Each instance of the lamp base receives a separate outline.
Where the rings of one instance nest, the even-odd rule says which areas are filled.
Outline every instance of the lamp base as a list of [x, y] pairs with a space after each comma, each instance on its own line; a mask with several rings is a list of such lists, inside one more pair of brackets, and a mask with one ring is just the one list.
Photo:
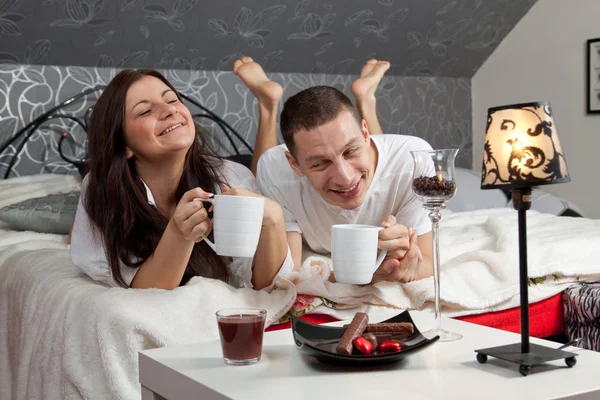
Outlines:
[[576, 364], [575, 353], [565, 351], [539, 345], [531, 343], [529, 353], [521, 353], [521, 342], [513, 344], [483, 349], [475, 350], [477, 353], [477, 361], [483, 364], [487, 361], [487, 357], [490, 356], [521, 365], [518, 370], [524, 377], [530, 373], [533, 366], [542, 364], [546, 362], [565, 358], [566, 366], [572, 367]]

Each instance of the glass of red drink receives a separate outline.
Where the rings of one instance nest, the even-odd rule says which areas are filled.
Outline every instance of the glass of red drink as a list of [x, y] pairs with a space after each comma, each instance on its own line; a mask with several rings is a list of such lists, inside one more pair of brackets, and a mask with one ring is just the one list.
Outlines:
[[229, 365], [250, 365], [260, 361], [262, 350], [263, 335], [266, 317], [266, 311], [262, 309], [246, 308], [231, 308], [219, 310], [216, 314], [219, 330], [224, 362]]

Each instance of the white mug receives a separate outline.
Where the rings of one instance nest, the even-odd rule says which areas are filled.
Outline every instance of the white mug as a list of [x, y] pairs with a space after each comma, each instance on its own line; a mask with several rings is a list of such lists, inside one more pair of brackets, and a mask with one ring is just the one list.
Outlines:
[[213, 204], [214, 208], [213, 221], [214, 243], [207, 238], [203, 238], [207, 243], [218, 255], [234, 257], [253, 257], [256, 251], [261, 232], [264, 207], [264, 199], [259, 197], [224, 195], [216, 195], [210, 199], [198, 198], [193, 199]]
[[340, 224], [332, 226], [331, 231], [332, 249], [331, 253], [334, 272], [336, 281], [341, 283], [356, 284], [367, 284], [371, 282], [374, 273], [383, 261], [387, 253], [386, 249], [381, 251], [377, 257], [378, 245], [378, 233], [384, 228], [370, 225], [352, 224]]

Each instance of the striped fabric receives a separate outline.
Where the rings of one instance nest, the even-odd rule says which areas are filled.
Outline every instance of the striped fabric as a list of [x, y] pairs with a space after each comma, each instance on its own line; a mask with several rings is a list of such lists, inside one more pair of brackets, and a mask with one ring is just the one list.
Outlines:
[[600, 282], [593, 283], [584, 283], [568, 288], [563, 297], [565, 313], [565, 317], [566, 333], [569, 340], [580, 337], [585, 338], [578, 346], [591, 350], [600, 351]]

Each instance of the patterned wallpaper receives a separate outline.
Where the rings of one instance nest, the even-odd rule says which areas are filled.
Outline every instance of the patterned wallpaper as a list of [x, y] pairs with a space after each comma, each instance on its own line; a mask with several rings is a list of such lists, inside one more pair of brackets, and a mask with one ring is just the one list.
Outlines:
[[[414, 135], [425, 138], [434, 148], [457, 147], [461, 149], [457, 159], [457, 165], [471, 168], [471, 87], [469, 78], [413, 77], [401, 77], [385, 76], [381, 82], [377, 93], [379, 118], [384, 132]], [[72, 66], [38, 66], [7, 64], [0, 64], [0, 144], [4, 143], [26, 124], [52, 107], [85, 89], [105, 84], [117, 73], [117, 68], [100, 68]], [[189, 95], [222, 117], [238, 131], [246, 141], [253, 145], [257, 128], [258, 114], [255, 98], [238, 77], [231, 72], [219, 71], [177, 70], [161, 70], [180, 92]], [[20, 154], [15, 173], [21, 175], [34, 174], [43, 172], [76, 173], [74, 167], [61, 159], [56, 150], [60, 133], [65, 130], [71, 135], [67, 141], [66, 154], [81, 157], [84, 152], [85, 133], [70, 120], [49, 120], [46, 127], [33, 136]], [[284, 99], [307, 87], [322, 84], [335, 86], [351, 97], [350, 85], [357, 75], [270, 73], [270, 77], [284, 86]], [[232, 154], [232, 148], [218, 128], [206, 122], [202, 126], [221, 146], [221, 155]], [[91, 97], [71, 104], [69, 109], [82, 115], [98, 96]], [[5, 172], [8, 160], [7, 154], [14, 154], [15, 149], [13, 145], [0, 160], [0, 175]], [[192, 112], [200, 111], [191, 106]]]
[[413, 76], [470, 77], [537, 0], [248, 0], [242, 1], [224, 0], [0, 0], [0, 63], [31, 64], [100, 67], [126, 67], [147, 66], [166, 69], [215, 70], [230, 71], [233, 61], [244, 53], [261, 62], [267, 71], [293, 73], [323, 73], [336, 74], [355, 73], [368, 58], [388, 59], [392, 64], [390, 75]]

